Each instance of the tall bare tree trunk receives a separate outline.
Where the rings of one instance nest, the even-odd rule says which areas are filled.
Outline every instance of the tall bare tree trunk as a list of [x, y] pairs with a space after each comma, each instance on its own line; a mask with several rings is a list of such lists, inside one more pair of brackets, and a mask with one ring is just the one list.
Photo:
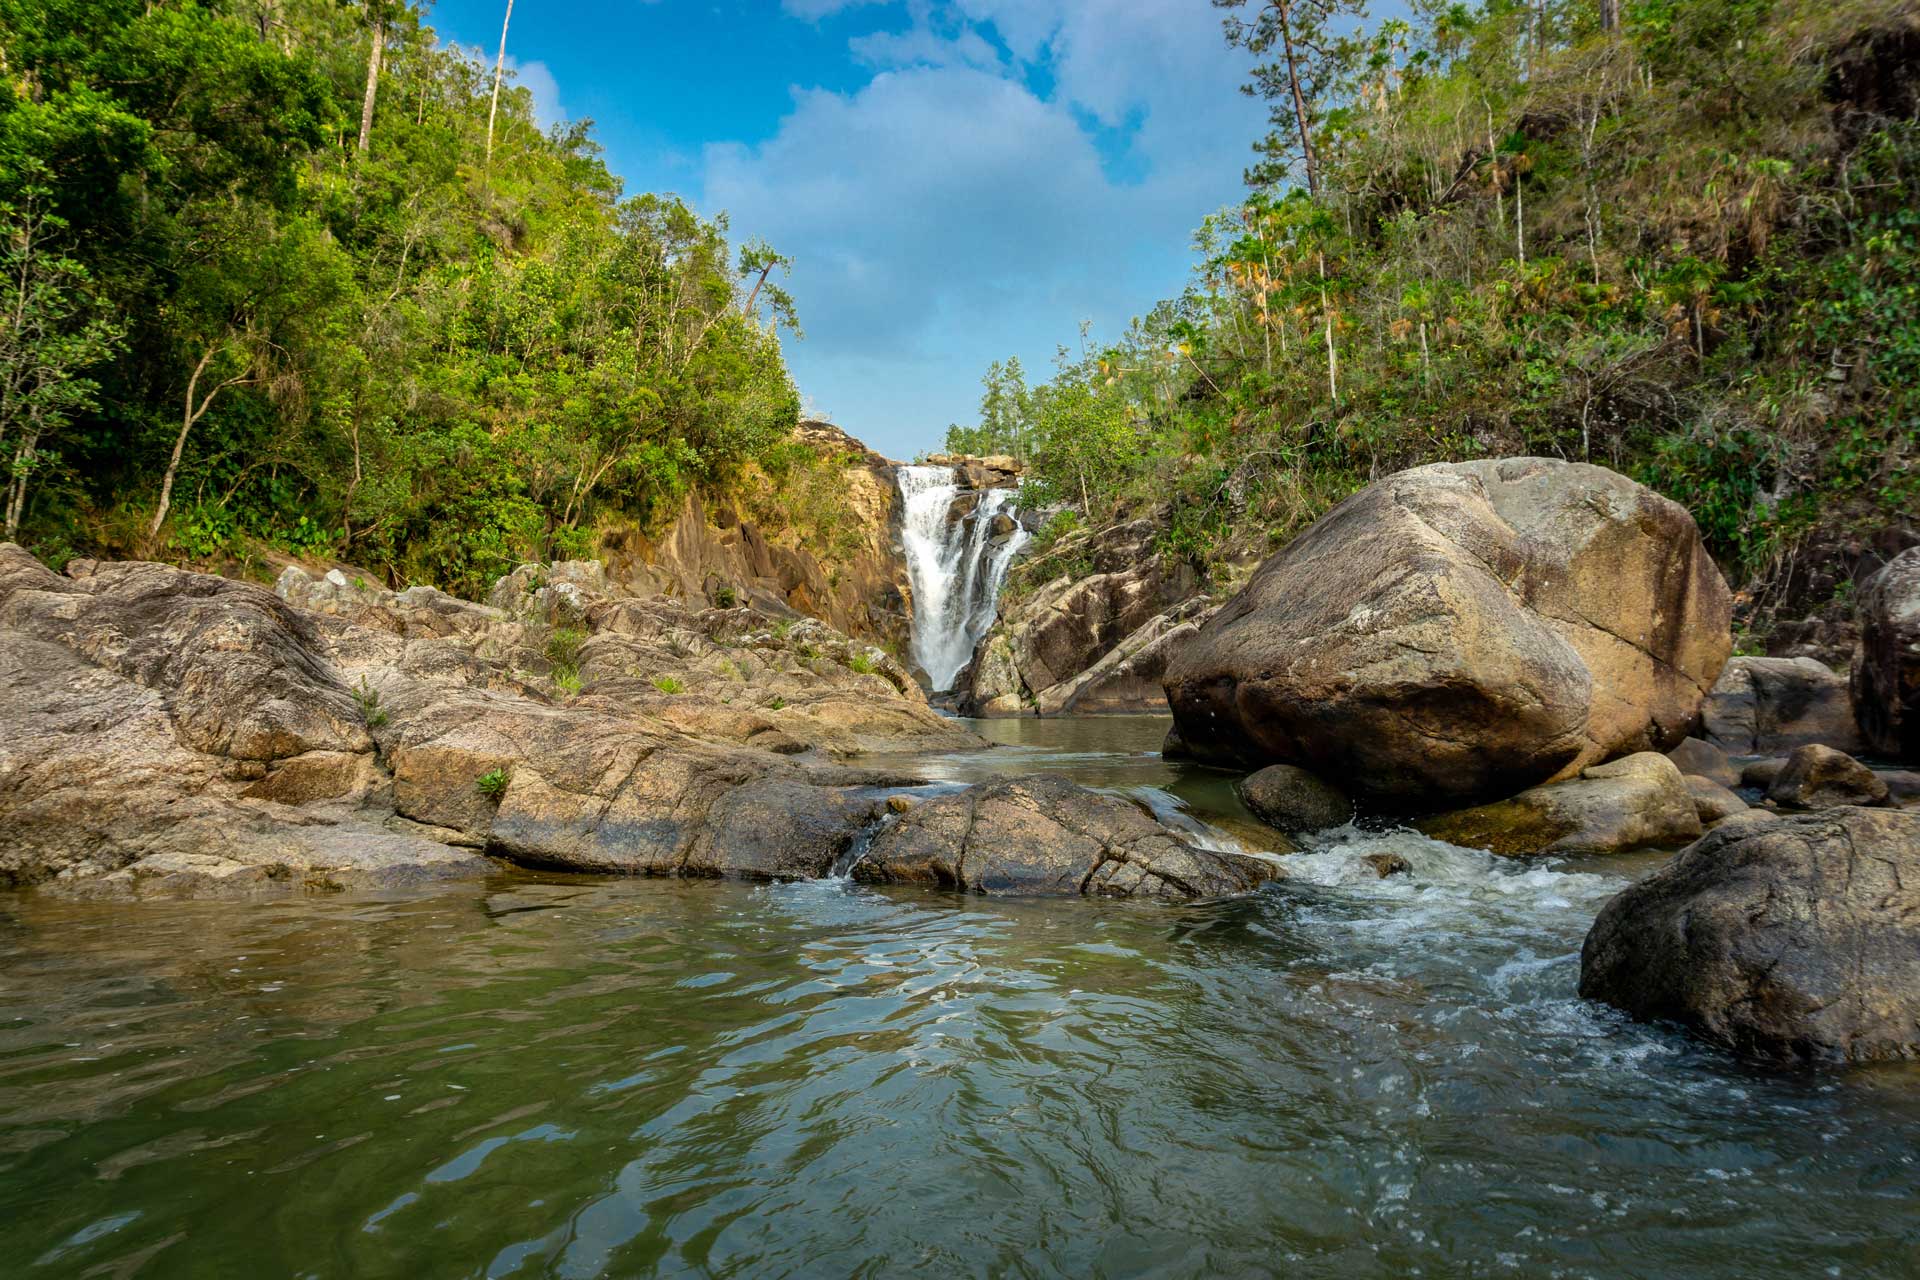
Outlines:
[[1329, 382], [1330, 401], [1337, 406], [1337, 359], [1333, 333], [1332, 315], [1326, 288], [1326, 276], [1323, 251], [1317, 255], [1321, 285], [1320, 290], [1322, 300]]
[[205, 414], [220, 391], [248, 380], [244, 374], [222, 381], [207, 391], [196, 405], [195, 396], [200, 380], [213, 360], [227, 344], [224, 339], [209, 346], [199, 361], [190, 378], [184, 401], [183, 422], [165, 472], [159, 503], [149, 529], [150, 536], [157, 536], [170, 510], [171, 493], [188, 436], [192, 427]]
[[358, 139], [358, 151], [363, 154], [369, 151], [379, 77], [383, 63], [385, 36], [384, 18], [374, 21], [371, 36], [371, 43]]
[[38, 436], [38, 430], [29, 430], [16, 454], [12, 483], [5, 515], [5, 540], [11, 541], [15, 540], [23, 511], [27, 476], [35, 456]]
[[1319, 187], [1318, 167], [1312, 143], [1309, 121], [1300, 82], [1297, 57], [1292, 36], [1290, 18], [1291, 0], [1274, 0], [1273, 8], [1279, 19], [1296, 119], [1310, 194], [1317, 196]]
[[500, 42], [498, 51], [490, 105], [486, 149], [486, 163], [490, 166], [495, 126], [495, 121], [503, 71], [505, 45], [512, 12], [513, 0], [508, 0], [504, 17]]
[[1618, 30], [1620, 24], [1620, 5], [1619, 0], [1599, 0], [1599, 13], [1602, 29], [1608, 31]]

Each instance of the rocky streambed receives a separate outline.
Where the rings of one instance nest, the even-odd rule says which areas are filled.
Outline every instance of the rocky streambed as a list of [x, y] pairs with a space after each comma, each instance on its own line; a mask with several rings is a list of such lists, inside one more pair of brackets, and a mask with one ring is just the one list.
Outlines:
[[[484, 604], [289, 568], [272, 590], [154, 564], [74, 562], [57, 575], [15, 546], [0, 547], [0, 878], [65, 897], [263, 896], [405, 886], [526, 869], [768, 881], [839, 879], [997, 895], [1221, 899], [1297, 878], [1319, 832], [1404, 830], [1496, 857], [1531, 860], [1686, 850], [1608, 908], [1588, 943], [1582, 990], [1641, 1016], [1685, 1023], [1729, 1048], [1772, 1059], [1853, 1060], [1920, 1055], [1920, 835], [1913, 774], [1867, 768], [1845, 750], [1902, 753], [1913, 709], [1910, 576], [1898, 562], [1864, 595], [1880, 610], [1851, 683], [1818, 665], [1730, 659], [1729, 593], [1685, 510], [1605, 469], [1536, 458], [1417, 468], [1364, 489], [1275, 556], [1225, 605], [1160, 632], [1129, 681], [1157, 671], [1174, 718], [1162, 754], [1236, 781], [1233, 803], [1198, 816], [1166, 793], [1131, 794], [1038, 770], [956, 780], [932, 763], [982, 749], [974, 729], [932, 708], [914, 675], [885, 652], [770, 600], [716, 606], [614, 589], [597, 561], [524, 566], [501, 580]], [[1375, 879], [1407, 874], [1407, 858], [1383, 848], [1363, 860]]]

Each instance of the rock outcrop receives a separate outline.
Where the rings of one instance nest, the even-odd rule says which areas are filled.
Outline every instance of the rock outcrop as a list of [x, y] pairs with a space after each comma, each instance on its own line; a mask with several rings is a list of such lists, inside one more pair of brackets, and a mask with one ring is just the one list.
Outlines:
[[1852, 673], [1852, 697], [1856, 715], [1868, 746], [1874, 751], [1897, 760], [1920, 760], [1920, 546], [1904, 551], [1867, 580], [1859, 593], [1857, 611], [1860, 624], [1860, 641]]
[[1199, 582], [1190, 567], [1170, 562], [1153, 545], [1160, 525], [1145, 518], [1071, 535], [1049, 549], [1043, 563], [1074, 566], [1011, 602], [977, 648], [972, 665], [961, 676], [959, 705], [965, 713], [992, 717], [1022, 714], [1059, 715], [1161, 711], [1166, 704], [1161, 682], [1172, 654], [1195, 634], [1210, 605], [1194, 596]]
[[1609, 853], [1656, 846], [1677, 846], [1699, 837], [1703, 828], [1695, 796], [1671, 760], [1654, 752], [1642, 752], [1584, 770], [1582, 777], [1531, 788], [1506, 800], [1424, 819], [1417, 824], [1422, 833], [1444, 841], [1505, 856]]
[[[670, 524], [654, 536], [611, 530], [595, 553], [604, 560], [611, 585], [629, 595], [667, 594], [695, 607], [751, 603], [765, 612], [813, 617], [850, 636], [884, 642], [904, 653], [910, 630], [907, 569], [898, 547], [901, 514], [892, 463], [830, 423], [801, 422], [795, 435], [819, 460], [822, 486], [830, 485], [835, 536], [830, 545], [800, 529], [753, 518], [751, 507], [691, 492]], [[771, 491], [772, 480], [762, 476], [758, 483]]]
[[[918, 780], [846, 762], [869, 750], [965, 748], [980, 741], [930, 709], [910, 675], [878, 651], [815, 622], [606, 593], [602, 567], [581, 561], [509, 574], [483, 606], [421, 586], [396, 593], [347, 578], [288, 569], [274, 591], [160, 565], [75, 563], [72, 576], [55, 575], [12, 544], [0, 544], [0, 886], [41, 883], [86, 894], [263, 893], [390, 887], [491, 871], [490, 855], [529, 865], [580, 871], [785, 879], [829, 874], [903, 808], [917, 830], [957, 803], [980, 819], [959, 840], [956, 885], [995, 891], [1210, 894], [1258, 882], [1268, 864], [1197, 849], [1132, 806], [1058, 781], [1019, 792], [959, 793], [912, 807], [901, 791]], [[1085, 854], [1084, 875], [1063, 879], [1065, 866]]]
[[1164, 684], [1183, 740], [1196, 755], [1246, 764], [1295, 763], [1329, 777], [1372, 806], [1402, 810], [1510, 795], [1624, 753], [1668, 750], [1686, 736], [1730, 651], [1730, 596], [1689, 515], [1676, 504], [1604, 468], [1542, 458], [1425, 466], [1381, 480], [1342, 503], [1259, 569], [1247, 585], [1174, 658]]
[[1679, 1022], [1729, 1049], [1764, 1059], [1850, 1061], [1920, 1057], [1920, 814], [1842, 807], [1820, 813], [1749, 823], [1733, 818], [1604, 906], [1583, 945], [1580, 994], [1618, 1006], [1640, 1019]]
[[1813, 742], [1851, 753], [1861, 749], [1846, 678], [1813, 658], [1741, 657], [1730, 659], [1702, 705], [1701, 737], [1733, 755], [1777, 755]]
[[983, 893], [1082, 894], [1135, 897], [1213, 897], [1245, 892], [1281, 875], [1275, 859], [1204, 849], [1183, 840], [1124, 800], [1088, 791], [1056, 776], [1042, 775], [973, 788], [920, 803], [878, 834], [851, 874], [869, 883], [922, 883]]

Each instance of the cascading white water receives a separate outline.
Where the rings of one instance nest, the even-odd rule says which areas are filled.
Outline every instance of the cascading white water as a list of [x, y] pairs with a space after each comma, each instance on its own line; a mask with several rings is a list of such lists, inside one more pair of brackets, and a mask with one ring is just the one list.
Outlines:
[[950, 519], [953, 502], [964, 492], [953, 467], [910, 465], [897, 468], [896, 481], [903, 499], [903, 538], [913, 599], [912, 655], [936, 691], [948, 690], [995, 619], [998, 596], [1011, 560], [1030, 535], [1016, 522], [1011, 533], [995, 539], [992, 529], [996, 516], [1010, 514], [1017, 501], [1017, 491], [1003, 488], [982, 489], [971, 511]]

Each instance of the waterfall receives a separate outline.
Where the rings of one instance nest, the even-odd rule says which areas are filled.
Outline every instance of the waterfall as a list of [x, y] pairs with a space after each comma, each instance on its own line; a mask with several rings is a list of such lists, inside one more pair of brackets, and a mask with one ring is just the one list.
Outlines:
[[[963, 489], [953, 467], [907, 465], [897, 468], [896, 481], [903, 500], [904, 545], [913, 600], [912, 655], [936, 691], [947, 691], [996, 617], [997, 599], [1011, 560], [1030, 535], [1016, 522], [1011, 533], [997, 539], [991, 534], [996, 515], [1012, 515], [1018, 492], [1007, 488]], [[963, 494], [978, 494], [970, 510], [955, 516], [953, 508]]]

